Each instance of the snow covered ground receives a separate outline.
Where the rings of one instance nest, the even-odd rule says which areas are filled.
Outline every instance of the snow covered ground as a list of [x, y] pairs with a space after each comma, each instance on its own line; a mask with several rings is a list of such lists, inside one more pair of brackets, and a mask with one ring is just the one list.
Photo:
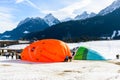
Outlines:
[[[112, 59], [113, 60], [101, 61], [85, 61], [83, 60], [79, 61], [73, 60], [72, 62], [68, 62], [50, 63], [38, 63], [28, 62], [20, 60], [14, 60], [16, 59], [10, 60], [12, 59], [6, 59], [5, 57], [1, 56], [0, 57], [0, 80], [120, 80], [120, 60]], [[70, 44], [69, 42], [68, 46], [69, 45], [71, 49], [78, 46], [84, 46], [88, 48], [95, 49], [100, 52], [106, 56], [113, 57], [110, 55], [116, 56], [114, 55], [120, 53], [119, 52], [120, 45], [120, 41], [91, 41], [93, 42], [78, 43], [74, 43]], [[118, 53], [117, 52], [118, 50]], [[113, 52], [115, 53], [112, 53]]]
[[102, 55], [107, 59], [116, 59], [116, 55], [119, 54], [120, 56], [120, 40], [110, 40], [108, 41], [92, 41], [88, 42], [76, 43], [72, 44], [74, 43], [68, 43], [68, 45], [70, 48], [71, 49], [75, 48], [73, 47], [77, 47], [80, 46], [78, 47], [82, 46], [87, 47], [85, 48], [91, 49], [98, 52]]

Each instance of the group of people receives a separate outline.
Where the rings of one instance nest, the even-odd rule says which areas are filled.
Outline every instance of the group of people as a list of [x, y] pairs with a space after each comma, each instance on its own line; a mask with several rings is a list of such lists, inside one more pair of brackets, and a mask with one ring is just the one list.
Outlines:
[[80, 47], [75, 47], [77, 48], [74, 48], [71, 50], [72, 56], [66, 56], [64, 60], [64, 62], [71, 62], [73, 57], [74, 57], [76, 50]]
[[66, 56], [64, 60], [64, 62], [71, 62], [72, 60], [72, 56]]
[[11, 53], [7, 52], [5, 54], [7, 60], [9, 57], [10, 55], [12, 60], [14, 56], [14, 53], [12, 51]]
[[16, 60], [17, 59], [20, 59], [20, 55], [16, 53], [12, 52], [6, 52], [5, 55], [7, 60], [10, 56], [12, 60], [13, 59], [15, 55]]

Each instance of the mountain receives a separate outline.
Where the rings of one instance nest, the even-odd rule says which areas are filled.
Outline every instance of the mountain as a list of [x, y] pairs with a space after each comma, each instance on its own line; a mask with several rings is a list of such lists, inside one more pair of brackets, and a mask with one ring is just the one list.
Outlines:
[[82, 14], [76, 16], [74, 19], [69, 17], [62, 20], [61, 22], [65, 22], [75, 20], [82, 20], [96, 16], [96, 14], [92, 12], [93, 13], [88, 14], [85, 10]]
[[49, 15], [46, 15], [43, 19], [38, 17], [34, 18], [29, 18], [29, 17], [24, 20], [20, 21], [20, 22], [15, 29], [11, 30], [12, 31], [7, 31], [0, 35], [0, 39], [4, 39], [2, 40], [6, 39], [8, 39], [12, 40], [10, 39], [16, 40], [21, 38], [27, 34], [33, 32], [40, 31], [44, 30], [44, 29], [56, 24], [60, 23], [60, 21], [51, 14], [47, 14]]
[[117, 9], [120, 8], [120, 0], [115, 0], [112, 4], [99, 12], [99, 15], [105, 15], [112, 12]]
[[85, 11], [85, 13], [84, 11], [81, 15], [77, 15], [75, 18], [75, 20], [87, 19], [85, 18], [87, 18], [89, 14]]
[[65, 22], [73, 20], [75, 20], [69, 17], [67, 18], [66, 18], [62, 20], [61, 21], [61, 22]]
[[46, 15], [44, 18], [43, 18], [48, 25], [50, 26], [60, 23], [60, 21], [51, 14]]
[[96, 14], [94, 13], [88, 14], [86, 11], [84, 12], [80, 15], [77, 15], [75, 18], [75, 20], [81, 20], [89, 18], [96, 16]]
[[16, 40], [21, 38], [27, 34], [33, 32], [40, 31], [44, 30], [44, 29], [49, 27], [47, 23], [42, 19], [38, 17], [34, 18], [27, 18], [19, 23], [17, 27], [14, 29], [10, 31], [7, 31], [0, 35], [0, 39], [4, 39], [2, 40], [7, 39], [12, 40]]
[[78, 41], [85, 40], [89, 40], [106, 39], [120, 39], [119, 30], [120, 32], [120, 8], [115, 9], [113, 12], [101, 16], [99, 15], [83, 20], [71, 21], [61, 23], [48, 28], [42, 31], [31, 33], [23, 38], [29, 39], [33, 39], [33, 37], [36, 37], [38, 39], [53, 38], [58, 39], [65, 41], [67, 41], [68, 43], [69, 40], [74, 41], [74, 42], [80, 40]]
[[89, 18], [96, 16], [97, 14], [93, 12], [91, 12], [88, 17]]

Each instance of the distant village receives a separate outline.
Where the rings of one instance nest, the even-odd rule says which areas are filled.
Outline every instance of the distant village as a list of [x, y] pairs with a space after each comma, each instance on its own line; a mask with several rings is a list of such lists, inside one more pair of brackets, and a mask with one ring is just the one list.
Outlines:
[[7, 59], [9, 56], [16, 56], [16, 59], [19, 59], [20, 58], [20, 54], [24, 48], [30, 44], [31, 42], [32, 41], [20, 40], [0, 40], [0, 56], [6, 56]]

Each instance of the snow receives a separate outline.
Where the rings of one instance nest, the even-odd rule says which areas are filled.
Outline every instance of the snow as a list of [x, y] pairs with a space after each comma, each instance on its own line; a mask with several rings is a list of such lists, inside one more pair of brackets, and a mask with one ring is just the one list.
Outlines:
[[44, 21], [50, 26], [60, 23], [58, 19], [53, 16], [52, 14], [49, 14], [44, 17]]
[[69, 42], [68, 46], [69, 44], [70, 48], [71, 49], [75, 48], [73, 47], [83, 46], [89, 49], [95, 50], [96, 51], [106, 58], [107, 59], [115, 59], [117, 54], [120, 54], [120, 40], [109, 40], [107, 41], [94, 41], [86, 42], [71, 44]]
[[118, 30], [118, 32], [117, 36], [120, 36], [120, 30]]
[[120, 0], [115, 0], [112, 4], [101, 11], [98, 13], [101, 15], [105, 15], [112, 12], [117, 9], [120, 8]]
[[31, 33], [29, 31], [25, 31], [22, 33], [26, 34]]
[[82, 13], [82, 14], [75, 17], [75, 20], [79, 20], [88, 18], [88, 14], [89, 15], [86, 11]]
[[120, 78], [120, 65], [117, 65], [111, 61], [76, 61], [68, 62], [50, 63], [32, 63], [19, 60], [2, 60], [0, 63], [0, 79], [3, 80], [119, 80]]
[[8, 38], [12, 36], [9, 35], [5, 35], [1, 37], [5, 37]]
[[115, 36], [116, 37], [120, 36], [120, 30], [114, 30], [112, 35], [111, 38], [112, 40]]
[[96, 14], [92, 12], [93, 13], [88, 14], [86, 11], [81, 14], [76, 16], [74, 20], [80, 20], [90, 18], [96, 16]]
[[73, 20], [72, 18], [68, 17], [62, 20], [61, 21], [61, 22], [65, 22]]
[[112, 33], [111, 39], [113, 39], [115, 36], [117, 32], [115, 31], [113, 31], [113, 35]]
[[4, 42], [10, 41], [8, 42], [16, 41], [14, 40], [0, 40], [0, 42], [6, 41]]
[[12, 45], [5, 47], [1, 47], [0, 49], [7, 49], [10, 50], [8, 49], [17, 50], [23, 49], [29, 45], [30, 44], [18, 44], [16, 45]]
[[21, 44], [30, 43], [30, 41], [24, 40], [18, 40], [18, 43]]
[[[24, 61], [20, 60], [12, 59], [11, 58], [7, 59], [3, 56], [0, 56], [0, 80], [120, 80], [120, 62], [119, 58], [118, 60], [115, 59], [103, 61], [94, 61], [74, 60], [71, 62], [67, 62], [49, 63], [37, 63]], [[71, 49], [80, 46], [84, 46], [88, 48], [95, 49], [105, 55], [109, 56], [117, 54], [116, 53], [116, 51], [117, 49], [119, 54], [120, 52], [119, 50], [120, 46], [120, 40], [111, 41], [113, 40], [109, 41], [92, 41], [88, 42], [74, 43], [67, 43], [68, 45]], [[115, 53], [112, 53], [113, 52]]]

